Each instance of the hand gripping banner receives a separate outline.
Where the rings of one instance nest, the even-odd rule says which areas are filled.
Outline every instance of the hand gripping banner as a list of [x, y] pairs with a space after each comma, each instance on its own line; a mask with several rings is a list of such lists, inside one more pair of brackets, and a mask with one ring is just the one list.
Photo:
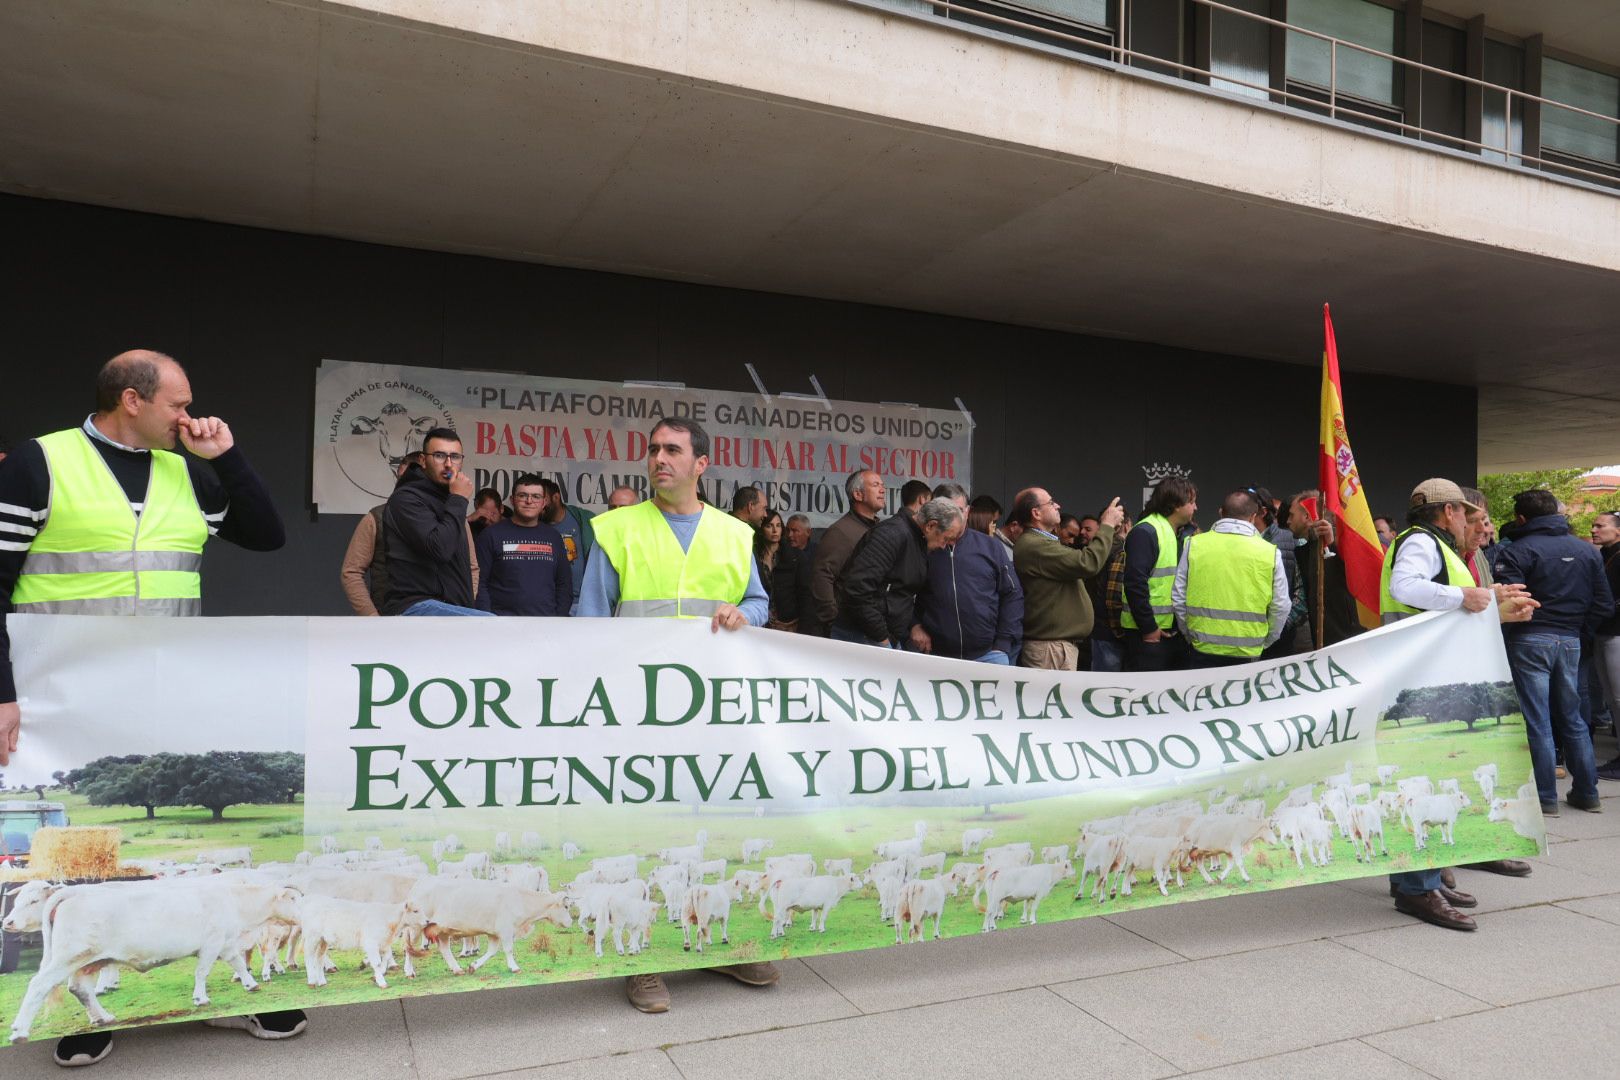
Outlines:
[[1526, 742], [1494, 612], [1419, 617], [1289, 661], [1172, 674], [1073, 674], [989, 666], [755, 630], [713, 634], [703, 622], [300, 618], [144, 620], [20, 615], [10, 619], [26, 729], [0, 795], [1, 1016], [14, 1040], [119, 1026], [887, 947], [935, 947], [935, 940], [1139, 907], [1534, 853], [1545, 843]]

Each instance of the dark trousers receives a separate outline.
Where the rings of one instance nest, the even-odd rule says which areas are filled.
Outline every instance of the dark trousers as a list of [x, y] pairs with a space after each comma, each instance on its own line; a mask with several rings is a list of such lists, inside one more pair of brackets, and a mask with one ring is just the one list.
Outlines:
[[1142, 640], [1142, 632], [1135, 630], [1124, 630], [1120, 636], [1126, 650], [1123, 670], [1140, 672], [1182, 670], [1188, 666], [1188, 649], [1184, 639], [1179, 636], [1164, 636], [1156, 643], [1147, 643]]

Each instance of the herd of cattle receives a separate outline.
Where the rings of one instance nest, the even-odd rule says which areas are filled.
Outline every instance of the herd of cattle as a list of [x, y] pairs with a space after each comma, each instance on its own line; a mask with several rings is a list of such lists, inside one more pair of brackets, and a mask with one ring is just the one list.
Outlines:
[[[143, 971], [194, 956], [193, 1005], [209, 1005], [208, 980], [217, 961], [247, 990], [301, 965], [309, 987], [325, 986], [337, 952], [358, 952], [378, 988], [395, 968], [414, 978], [416, 961], [437, 950], [450, 972], [477, 971], [499, 951], [511, 973], [520, 971], [514, 949], [542, 923], [581, 928], [598, 958], [609, 940], [618, 954], [642, 952], [660, 921], [680, 925], [683, 948], [702, 953], [717, 931], [726, 944], [734, 911], [755, 903], [775, 941], [803, 914], [810, 932], [826, 933], [828, 917], [848, 895], [872, 888], [882, 922], [893, 924], [896, 943], [939, 936], [948, 901], [969, 891], [983, 931], [992, 931], [1016, 903], [1022, 923], [1036, 923], [1042, 902], [1064, 880], [1077, 878], [1074, 899], [1102, 903], [1131, 893], [1141, 874], [1165, 896], [1194, 869], [1210, 884], [1235, 871], [1248, 882], [1247, 858], [1258, 845], [1279, 847], [1302, 867], [1330, 862], [1335, 834], [1348, 841], [1357, 861], [1389, 854], [1385, 823], [1398, 820], [1422, 852], [1433, 829], [1449, 845], [1459, 813], [1473, 802], [1458, 779], [1399, 778], [1397, 766], [1379, 766], [1373, 779], [1357, 784], [1348, 764], [1343, 772], [1292, 790], [1255, 777], [1231, 795], [1223, 789], [1080, 825], [1075, 844], [1036, 847], [1028, 840], [996, 844], [992, 828], [967, 828], [954, 847], [964, 858], [947, 865], [947, 851], [931, 850], [929, 823], [916, 821], [911, 835], [876, 843], [870, 864], [857, 871], [853, 857], [816, 859], [809, 853], [773, 854], [773, 838], [747, 837], [736, 850], [742, 864], [733, 870], [701, 829], [689, 844], [598, 858], [556, 888], [537, 857], [547, 846], [537, 833], [496, 833], [491, 851], [466, 851], [454, 834], [432, 842], [432, 870], [422, 858], [370, 836], [359, 849], [343, 850], [332, 836], [291, 863], [253, 864], [248, 847], [195, 852], [188, 861], [150, 860], [128, 864], [149, 876], [146, 880], [69, 885], [34, 880], [21, 887], [0, 929], [42, 934], [43, 954], [11, 1026], [11, 1039], [24, 1039], [51, 992], [64, 984], [96, 1025], [115, 1021], [97, 997], [117, 986], [121, 968]], [[1508, 823], [1523, 837], [1540, 834], [1539, 804], [1532, 784], [1512, 799], [1497, 798], [1495, 764], [1475, 769], [1472, 779], [1489, 806], [1488, 820]], [[559, 847], [565, 863], [581, 858], [581, 846], [567, 841]]]

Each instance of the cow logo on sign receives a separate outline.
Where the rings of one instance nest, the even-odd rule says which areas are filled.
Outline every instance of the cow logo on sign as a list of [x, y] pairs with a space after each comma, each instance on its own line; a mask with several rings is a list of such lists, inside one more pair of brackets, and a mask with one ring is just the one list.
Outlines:
[[390, 380], [364, 383], [343, 396], [335, 413], [328, 419], [325, 435], [337, 471], [359, 491], [384, 500], [393, 490], [397, 472], [405, 456], [421, 449], [426, 433], [436, 427], [456, 428], [449, 408], [432, 390], [404, 380]]
[[1171, 477], [1190, 479], [1192, 470], [1178, 465], [1167, 463], [1155, 463], [1150, 465], [1142, 466], [1147, 485], [1143, 490], [1143, 505], [1146, 506], [1151, 499], [1153, 489], [1162, 481]]

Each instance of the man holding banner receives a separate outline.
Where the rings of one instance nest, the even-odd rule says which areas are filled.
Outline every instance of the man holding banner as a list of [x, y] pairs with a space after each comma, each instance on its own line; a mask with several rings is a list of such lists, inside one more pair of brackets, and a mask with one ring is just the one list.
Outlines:
[[[596, 551], [587, 564], [577, 613], [582, 616], [709, 618], [713, 632], [766, 625], [770, 606], [753, 555], [753, 527], [699, 500], [696, 483], [709, 464], [709, 437], [701, 425], [691, 419], [671, 417], [656, 425], [648, 437], [647, 464], [653, 496], [649, 501], [605, 513], [592, 519]], [[627, 998], [640, 1012], [661, 1013], [670, 1009], [670, 995], [661, 974], [637, 974], [627, 979]], [[774, 965], [766, 961], [710, 968], [750, 986], [772, 985], [780, 978]]]
[[[192, 616], [201, 614], [201, 554], [207, 539], [216, 534], [248, 550], [275, 551], [286, 542], [282, 522], [262, 482], [235, 444], [229, 425], [216, 417], [190, 417], [191, 389], [184, 370], [171, 356], [134, 349], [109, 359], [96, 378], [96, 411], [80, 426], [41, 436], [8, 458], [0, 474], [0, 592], [17, 613]], [[0, 767], [18, 747], [20, 712], [4, 626], [0, 623]], [[302, 1033], [307, 1022], [303, 1011], [292, 1010], [207, 1021], [215, 1026], [240, 1028], [261, 1039], [285, 1039]], [[53, 1057], [63, 1067], [89, 1066], [103, 1060], [112, 1050], [112, 1034], [98, 1031], [60, 1039]], [[172, 452], [177, 440], [191, 457]]]
[[[1411, 494], [1408, 529], [1395, 538], [1386, 554], [1381, 579], [1380, 612], [1385, 625], [1428, 610], [1481, 612], [1492, 604], [1492, 589], [1478, 586], [1457, 552], [1467, 535], [1467, 513], [1472, 507], [1461, 488], [1449, 480], [1436, 478], [1424, 481]], [[1441, 927], [1469, 931], [1478, 928], [1474, 920], [1456, 909], [1477, 906], [1475, 897], [1455, 890], [1443, 879], [1449, 871], [1432, 869], [1390, 875], [1390, 888], [1398, 910]], [[1528, 622], [1536, 603], [1520, 593], [1504, 597], [1500, 613], [1503, 622]], [[1516, 860], [1499, 860], [1493, 863], [1475, 864], [1475, 868], [1515, 876], [1526, 876], [1530, 865]]]
[[1258, 495], [1246, 490], [1231, 492], [1222, 503], [1221, 516], [1211, 531], [1190, 538], [1182, 548], [1170, 598], [1177, 623], [1191, 647], [1190, 667], [1214, 667], [1252, 662], [1283, 634], [1293, 603], [1282, 551], [1260, 534], [1266, 518]]

